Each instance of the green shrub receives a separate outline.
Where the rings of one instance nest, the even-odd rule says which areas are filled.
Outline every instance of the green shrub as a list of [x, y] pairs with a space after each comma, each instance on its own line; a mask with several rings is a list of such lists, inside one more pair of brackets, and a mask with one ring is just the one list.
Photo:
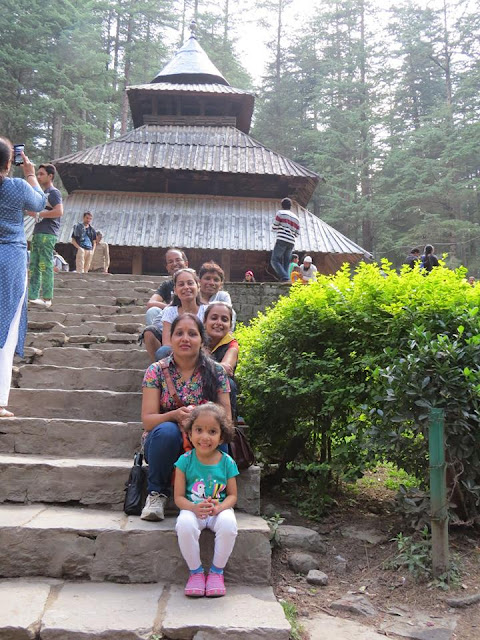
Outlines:
[[478, 340], [479, 329], [478, 308], [480, 289], [466, 284], [464, 270], [435, 269], [426, 276], [418, 270], [404, 269], [399, 275], [384, 261], [381, 270], [374, 265], [360, 264], [352, 278], [347, 266], [333, 276], [321, 276], [316, 284], [295, 286], [270, 309], [238, 332], [241, 348], [238, 374], [242, 386], [243, 408], [251, 426], [252, 438], [262, 445], [262, 454], [267, 461], [280, 462], [280, 471], [284, 474], [289, 462], [329, 464], [330, 473], [325, 479], [326, 488], [334, 475], [351, 477], [361, 474], [364, 464], [378, 460], [390, 461], [421, 478], [426, 478], [427, 460], [426, 430], [428, 409], [434, 405], [446, 410], [449, 455], [465, 490], [474, 496], [466, 505], [470, 514], [480, 496], [475, 467], [479, 468], [477, 451], [479, 379]]

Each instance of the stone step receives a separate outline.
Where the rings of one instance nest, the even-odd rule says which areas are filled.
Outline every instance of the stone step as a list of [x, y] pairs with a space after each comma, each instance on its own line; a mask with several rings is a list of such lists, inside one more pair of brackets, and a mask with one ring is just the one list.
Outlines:
[[[124, 490], [132, 464], [132, 459], [51, 457], [38, 455], [8, 454], [0, 454], [0, 502], [21, 502], [73, 503], [88, 506], [94, 505], [116, 510], [123, 510]], [[251, 467], [241, 473], [238, 479], [238, 509], [254, 515], [259, 514], [260, 471], [258, 467]]]
[[28, 323], [28, 332], [42, 334], [49, 332], [54, 333], [61, 332], [67, 336], [78, 335], [95, 335], [99, 337], [104, 337], [107, 333], [115, 332], [116, 322], [100, 321], [96, 322], [86, 321], [82, 323], [80, 322], [76, 325], [65, 326], [59, 322], [50, 320], [36, 321], [29, 318]]
[[122, 298], [129, 296], [147, 301], [149, 299], [156, 289], [149, 286], [134, 286], [129, 287], [117, 286], [114, 288], [108, 288], [101, 290], [95, 288], [92, 292], [92, 288], [59, 288], [55, 290], [55, 299], [60, 300], [66, 297], [71, 296], [90, 298], [94, 296], [109, 296]]
[[119, 313], [121, 308], [119, 307], [116, 313], [104, 316], [100, 316], [82, 313], [62, 313], [50, 310], [47, 317], [44, 310], [29, 310], [28, 315], [29, 322], [57, 322], [65, 327], [70, 326], [78, 326], [88, 322], [108, 322], [121, 323], [125, 322], [132, 323], [145, 324], [145, 320], [146, 304], [142, 313], [136, 314], [126, 314], [128, 318], [124, 318], [125, 313]]
[[144, 369], [131, 369], [88, 367], [78, 368], [67, 366], [27, 364], [20, 366], [14, 375], [14, 381], [15, 387], [37, 389], [89, 390], [110, 390], [115, 389], [116, 392], [140, 392], [144, 373]]
[[290, 627], [280, 604], [276, 601], [271, 587], [247, 585], [227, 586], [227, 595], [213, 603], [207, 598], [188, 598], [183, 595], [183, 588], [178, 585], [168, 586], [162, 583], [152, 585], [102, 584], [87, 582], [71, 583], [53, 579], [32, 578], [24, 579], [4, 580], [0, 582], [0, 637], [10, 640], [30, 639], [47, 640], [135, 640], [162, 637], [168, 639], [193, 640], [266, 640], [289, 640]]
[[91, 304], [101, 306], [116, 306], [117, 304], [115, 296], [111, 295], [86, 294], [85, 296], [80, 295], [76, 292], [69, 291], [59, 292], [55, 296], [54, 300], [55, 306], [52, 304], [52, 309], [54, 309], [57, 303], [64, 304], [66, 303], [71, 304]]
[[[90, 348], [92, 350], [122, 350], [135, 351], [140, 348], [138, 342], [131, 342], [130, 344], [119, 342], [107, 342], [103, 343], [99, 343], [91, 345]], [[146, 351], [145, 350], [145, 354], [148, 355]], [[150, 360], [147, 362], [150, 364]]]
[[11, 389], [9, 407], [17, 417], [67, 418], [72, 419], [129, 422], [135, 422], [140, 419], [141, 401], [141, 393], [90, 390], [86, 391], [55, 389], [23, 389]]
[[90, 303], [80, 304], [72, 304], [65, 302], [58, 302], [54, 300], [50, 309], [41, 310], [44, 314], [55, 313], [77, 313], [93, 315], [102, 315], [100, 316], [116, 314], [120, 308], [115, 305], [95, 305]]
[[[121, 512], [66, 506], [54, 506], [45, 504], [27, 505], [0, 505], [0, 577], [6, 578], [42, 575], [50, 577], [83, 580], [138, 583], [167, 581], [180, 584], [188, 578], [187, 568], [179, 550], [175, 530], [176, 516], [167, 516], [162, 522], [146, 522], [135, 516], [128, 516]], [[225, 575], [229, 583], [269, 584], [271, 576], [271, 555], [269, 526], [262, 518], [237, 511], [238, 537]], [[201, 535], [201, 551], [205, 566], [210, 566], [213, 553], [213, 536], [209, 530]]]
[[13, 418], [8, 420], [3, 420], [0, 424], [0, 452], [7, 454], [26, 454], [65, 457], [70, 457], [73, 453], [77, 456], [86, 457], [92, 456], [97, 457], [130, 459], [140, 446], [141, 436], [143, 429], [141, 422], [103, 422], [83, 420], [32, 418]]
[[71, 313], [78, 314], [85, 314], [89, 316], [99, 316], [120, 315], [124, 314], [128, 315], [135, 314], [144, 314], [146, 305], [133, 305], [133, 304], [124, 306], [118, 305], [96, 305], [88, 303], [82, 304], [72, 304], [65, 302], [56, 302], [54, 301], [50, 309], [41, 310], [44, 314], [55, 313], [63, 313], [67, 314]]
[[84, 367], [116, 368], [125, 369], [129, 368], [145, 370], [150, 363], [149, 357], [146, 351], [138, 347], [138, 345], [124, 345], [109, 345], [116, 348], [107, 350], [94, 348], [107, 345], [93, 345], [88, 349], [78, 347], [46, 348], [42, 350], [42, 355], [34, 355], [34, 364], [50, 364], [59, 366]]
[[55, 273], [55, 284], [61, 286], [61, 283], [70, 284], [73, 286], [77, 283], [81, 282], [94, 285], [95, 282], [122, 283], [130, 282], [134, 283], [143, 282], [152, 282], [158, 286], [163, 281], [169, 277], [168, 275], [152, 274], [143, 274], [139, 275], [129, 274], [113, 274], [91, 273], [83, 274], [71, 272]]

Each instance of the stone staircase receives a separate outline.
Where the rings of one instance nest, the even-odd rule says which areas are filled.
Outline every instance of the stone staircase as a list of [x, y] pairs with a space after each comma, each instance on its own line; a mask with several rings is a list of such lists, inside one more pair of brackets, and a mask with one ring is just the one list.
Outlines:
[[[0, 421], [0, 639], [71, 640], [80, 639], [153, 640], [160, 638], [210, 640], [225, 638], [288, 640], [290, 628], [270, 586], [271, 563], [268, 525], [259, 516], [259, 468], [253, 467], [240, 475], [238, 510], [239, 535], [226, 572], [227, 596], [217, 600], [184, 598], [182, 589], [188, 573], [176, 542], [174, 509], [162, 523], [147, 522], [123, 514], [124, 488], [141, 435], [140, 411], [142, 374], [149, 362], [145, 351], [137, 346], [138, 332], [143, 323], [146, 302], [161, 278], [150, 276], [87, 274], [56, 274], [54, 304], [50, 310], [30, 310], [25, 358], [16, 362], [9, 406], [17, 417]], [[213, 535], [202, 533], [202, 555], [208, 563], [213, 547]]]

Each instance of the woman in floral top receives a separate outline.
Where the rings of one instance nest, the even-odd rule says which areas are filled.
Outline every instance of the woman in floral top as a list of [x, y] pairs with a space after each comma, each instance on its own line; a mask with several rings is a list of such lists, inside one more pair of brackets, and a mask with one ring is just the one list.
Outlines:
[[178, 397], [184, 406], [179, 406], [169, 390], [165, 373], [160, 362], [153, 363], [146, 371], [143, 382], [142, 420], [147, 436], [145, 443], [145, 456], [149, 465], [148, 478], [148, 497], [140, 518], [147, 520], [163, 520], [166, 500], [171, 494], [171, 481], [174, 464], [181, 453], [183, 440], [181, 426], [195, 406], [210, 401], [220, 404], [231, 418], [230, 403], [230, 386], [223, 368], [206, 355], [202, 348], [205, 342], [205, 332], [201, 322], [194, 314], [185, 313], [176, 317], [171, 326], [171, 340], [172, 354], [166, 359], [169, 374]]

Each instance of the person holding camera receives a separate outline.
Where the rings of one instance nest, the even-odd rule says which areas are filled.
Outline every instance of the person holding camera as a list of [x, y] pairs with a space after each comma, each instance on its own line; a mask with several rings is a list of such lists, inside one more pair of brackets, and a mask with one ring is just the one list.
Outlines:
[[[22, 357], [25, 337], [27, 329], [27, 245], [24, 228], [24, 211], [34, 218], [36, 212], [43, 212], [47, 199], [37, 180], [34, 166], [23, 152], [23, 145], [19, 145], [15, 152], [10, 140], [0, 137], [0, 418], [13, 417], [13, 413], [7, 410], [12, 374], [13, 357], [16, 351]], [[13, 160], [22, 167], [25, 180], [8, 177]]]
[[[37, 178], [40, 185], [47, 197], [47, 204], [44, 210], [38, 214], [32, 237], [29, 270], [29, 303], [39, 307], [50, 308], [52, 303], [54, 283], [54, 273], [52, 257], [60, 228], [60, 219], [63, 214], [62, 196], [59, 190], [52, 185], [56, 172], [55, 166], [51, 164], [40, 164], [37, 173]], [[43, 295], [43, 300], [40, 296], [41, 291]]]

